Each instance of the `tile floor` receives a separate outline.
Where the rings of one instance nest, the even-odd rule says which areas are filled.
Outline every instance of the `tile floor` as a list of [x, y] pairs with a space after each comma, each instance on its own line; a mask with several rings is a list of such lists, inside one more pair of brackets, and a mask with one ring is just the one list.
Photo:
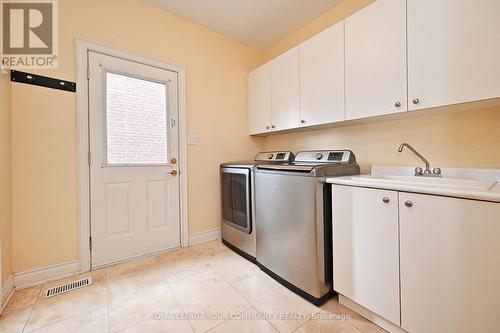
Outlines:
[[90, 286], [48, 299], [43, 299], [42, 292], [47, 288], [76, 279], [72, 277], [17, 291], [13, 296], [0, 319], [0, 332], [69, 332], [73, 333], [88, 332], [94, 333], [107, 332], [314, 332], [365, 333], [385, 331], [342, 306], [334, 298], [319, 308], [312, 305], [279, 284], [254, 265], [228, 249], [219, 240], [201, 244], [93, 271], [82, 276], [91, 275], [94, 283]]

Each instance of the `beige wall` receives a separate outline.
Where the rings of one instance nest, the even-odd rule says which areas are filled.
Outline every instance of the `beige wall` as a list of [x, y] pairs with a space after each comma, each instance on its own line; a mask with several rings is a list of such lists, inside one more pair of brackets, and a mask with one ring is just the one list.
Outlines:
[[[194, 233], [220, 227], [218, 164], [222, 161], [252, 157], [263, 145], [262, 138], [251, 138], [247, 136], [246, 86], [248, 72], [262, 61], [262, 53], [140, 1], [130, 0], [65, 0], [59, 2], [59, 42], [60, 46], [59, 69], [42, 72], [47, 75], [75, 81], [75, 38], [80, 38], [114, 48], [184, 66], [187, 72], [187, 94], [188, 132], [198, 136], [199, 145], [188, 146], [189, 208], [189, 232]], [[18, 84], [12, 84], [14, 234], [14, 272], [75, 259], [78, 257], [77, 228], [75, 94]]]
[[1, 270], [0, 279], [0, 286], [3, 286], [9, 278], [12, 272], [12, 191], [11, 164], [11, 125], [10, 86], [9, 74], [0, 74], [0, 266]]
[[[500, 142], [500, 110], [476, 111], [401, 120], [392, 120], [369, 124], [269, 136], [265, 138], [251, 138], [247, 136], [246, 86], [247, 74], [250, 70], [326, 28], [371, 2], [367, 0], [350, 0], [344, 2], [278, 43], [264, 54], [138, 0], [65, 0], [59, 2], [60, 69], [40, 73], [75, 81], [74, 38], [82, 38], [99, 44], [185, 66], [187, 70], [187, 92], [188, 132], [198, 135], [199, 145], [188, 147], [188, 157], [190, 234], [220, 227], [218, 164], [223, 161], [249, 158], [264, 147], [271, 149], [350, 148], [356, 153], [365, 172], [371, 164], [414, 165], [419, 162], [407, 154], [400, 155], [395, 152], [397, 145], [404, 140], [413, 143], [437, 166], [500, 167], [500, 155], [491, 152]], [[12, 159], [13, 181], [13, 271], [20, 271], [75, 259], [78, 255], [77, 231], [75, 94], [18, 84], [12, 84]], [[0, 145], [2, 192], [0, 196], [1, 219], [9, 222], [9, 195], [2, 183], [8, 180], [10, 146], [9, 141], [9, 113], [4, 106], [9, 96], [2, 87], [0, 92], [2, 110], [0, 124], [2, 139]], [[8, 251], [4, 251], [4, 262], [9, 263]], [[9, 233], [2, 230], [2, 238]], [[9, 248], [8, 242], [1, 243]]]
[[277, 43], [265, 52], [265, 62], [271, 59], [306, 40], [336, 23], [351, 15], [361, 9], [374, 2], [376, 0], [344, 0], [344, 1], [302, 27]]
[[[495, 147], [500, 146], [500, 109], [483, 111], [473, 111], [400, 120], [384, 120], [369, 124], [276, 135], [265, 137], [265, 149], [290, 149], [294, 150], [323, 148], [352, 149], [356, 154], [364, 172], [369, 172], [370, 165], [403, 165], [414, 166], [421, 163], [408, 153], [398, 154], [396, 150], [399, 143], [406, 141], [412, 144], [426, 156], [434, 165], [448, 167], [467, 167], [496, 168], [500, 167], [500, 154], [494, 153]], [[346, 0], [320, 17], [314, 20], [281, 41], [265, 53], [265, 62], [343, 19], [372, 2], [372, 0]]]
[[460, 112], [398, 120], [386, 120], [368, 124], [284, 134], [266, 137], [265, 149], [290, 149], [295, 151], [309, 149], [351, 149], [356, 155], [363, 172], [368, 173], [371, 165], [421, 166], [422, 162], [407, 151], [401, 154], [396, 151], [401, 142], [409, 142], [427, 158], [434, 166], [445, 167], [500, 168], [500, 154], [496, 153], [495, 149], [500, 146], [500, 108], [480, 111]]

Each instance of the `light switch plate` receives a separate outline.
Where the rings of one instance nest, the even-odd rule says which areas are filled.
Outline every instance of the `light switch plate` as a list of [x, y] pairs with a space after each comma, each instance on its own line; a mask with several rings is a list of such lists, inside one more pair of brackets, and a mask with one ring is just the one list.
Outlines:
[[190, 145], [197, 145], [198, 143], [198, 137], [195, 135], [188, 135], [188, 137], [187, 144]]

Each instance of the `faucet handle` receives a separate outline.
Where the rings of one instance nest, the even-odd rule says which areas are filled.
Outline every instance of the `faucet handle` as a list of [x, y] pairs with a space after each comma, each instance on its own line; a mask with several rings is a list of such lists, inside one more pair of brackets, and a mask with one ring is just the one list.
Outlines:
[[439, 168], [433, 168], [433, 174], [438, 175], [442, 174], [441, 173], [441, 169]]
[[416, 167], [415, 170], [415, 176], [419, 176], [423, 174], [423, 169], [420, 167]]

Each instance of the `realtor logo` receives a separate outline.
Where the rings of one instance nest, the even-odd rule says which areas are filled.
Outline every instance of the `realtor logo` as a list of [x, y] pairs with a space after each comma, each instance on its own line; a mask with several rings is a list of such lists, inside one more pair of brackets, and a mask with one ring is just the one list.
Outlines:
[[52, 69], [57, 68], [58, 34], [57, 33], [58, 22], [57, 11], [57, 0], [4, 0], [0, 1], [1, 7], [1, 16], [2, 21], [1, 28], [1, 62], [2, 68], [37, 68]]

